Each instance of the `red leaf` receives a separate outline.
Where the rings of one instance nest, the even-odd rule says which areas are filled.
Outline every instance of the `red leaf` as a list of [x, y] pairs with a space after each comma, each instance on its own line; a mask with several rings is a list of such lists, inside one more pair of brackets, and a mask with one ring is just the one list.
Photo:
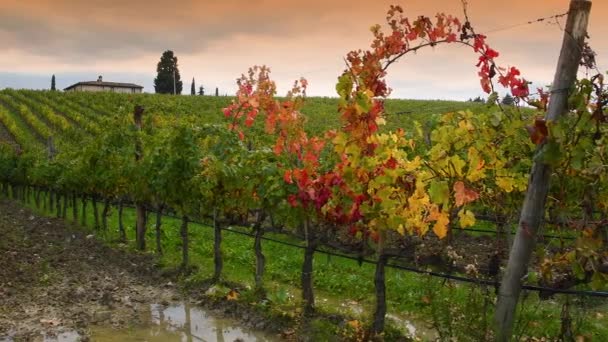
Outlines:
[[393, 157], [391, 157], [385, 164], [386, 167], [390, 169], [395, 169], [397, 166], [397, 160]]
[[284, 181], [289, 184], [292, 184], [293, 182], [292, 175], [292, 171], [290, 170], [286, 170], [284, 174]]
[[298, 207], [298, 205], [297, 196], [292, 194], [288, 196], [288, 203], [293, 207]]
[[370, 233], [370, 238], [376, 243], [378, 243], [379, 239], [379, 235], [378, 232], [374, 231], [373, 231], [371, 232]]
[[231, 114], [232, 109], [231, 106], [229, 107], [227, 107], [223, 109], [223, 114], [224, 112], [225, 117], [229, 117]]
[[499, 56], [499, 53], [496, 51], [490, 48], [487, 48], [485, 55], [489, 58], [491, 59], [495, 58]]

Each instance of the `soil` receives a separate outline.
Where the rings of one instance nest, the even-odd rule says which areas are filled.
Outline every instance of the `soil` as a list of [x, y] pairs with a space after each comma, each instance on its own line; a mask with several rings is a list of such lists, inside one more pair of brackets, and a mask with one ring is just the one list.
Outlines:
[[15, 340], [41, 340], [43, 335], [52, 336], [67, 330], [75, 331], [86, 338], [88, 334], [87, 327], [93, 324], [103, 324], [119, 328], [137, 324], [152, 303], [168, 304], [181, 298], [170, 281], [161, 277], [152, 257], [105, 246], [94, 238], [61, 220], [39, 216], [13, 202], [2, 200], [0, 204], [0, 340], [9, 336]]

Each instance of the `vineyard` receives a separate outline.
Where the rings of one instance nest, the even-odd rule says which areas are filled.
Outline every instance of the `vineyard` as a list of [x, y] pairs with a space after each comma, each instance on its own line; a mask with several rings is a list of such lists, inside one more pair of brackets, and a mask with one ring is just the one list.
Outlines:
[[[337, 335], [346, 340], [398, 339], [417, 334], [422, 338], [469, 340], [520, 339], [607, 340], [608, 254], [608, 96], [602, 74], [574, 81], [563, 91], [539, 89], [533, 96], [518, 69], [497, 66], [498, 55], [467, 21], [441, 14], [434, 18], [420, 17], [410, 23], [399, 7], [391, 7], [387, 18], [388, 32], [372, 26], [374, 39], [370, 51], [353, 51], [346, 56], [347, 68], [337, 80], [337, 98], [308, 98], [306, 79], [297, 80], [287, 95], [279, 98], [268, 67], [254, 67], [239, 79], [236, 97], [95, 93], [70, 93], [8, 89], [0, 91], [0, 178], [3, 196], [17, 199], [38, 212], [76, 222], [111, 244], [154, 253], [168, 273], [176, 275], [189, 290], [216, 289], [212, 295], [249, 304], [271, 317], [302, 329], [314, 339], [324, 340]], [[390, 90], [384, 79], [391, 65], [404, 55], [424, 47], [450, 43], [466, 45], [476, 52], [482, 89], [491, 94], [488, 104], [442, 101], [390, 100]], [[494, 320], [501, 310], [517, 312], [517, 319], [505, 334]], [[506, 86], [521, 106], [501, 106], [493, 87]], [[528, 262], [512, 262], [523, 239], [531, 243]], [[548, 115], [565, 92], [559, 120]], [[544, 191], [543, 204], [530, 212], [525, 207]], [[593, 69], [586, 53], [580, 51], [574, 62]], [[547, 188], [530, 192], [540, 175], [547, 178]], [[517, 274], [517, 294], [509, 293], [508, 277]], [[512, 310], [502, 307], [510, 294], [516, 298]], [[412, 321], [418, 332], [402, 328]], [[549, 170], [531, 174], [541, 165]]]

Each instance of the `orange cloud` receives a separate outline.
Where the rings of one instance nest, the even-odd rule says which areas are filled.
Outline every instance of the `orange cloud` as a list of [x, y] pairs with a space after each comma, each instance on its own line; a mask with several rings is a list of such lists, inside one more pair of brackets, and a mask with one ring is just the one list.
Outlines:
[[[58, 0], [1, 0], [0, 5], [0, 39], [5, 47], [0, 52], [0, 70], [33, 73], [88, 71], [95, 75], [101, 72], [133, 72], [153, 74], [160, 54], [166, 49], [173, 49], [179, 58], [182, 75], [188, 80], [192, 76], [233, 89], [233, 80], [252, 64], [268, 64], [274, 71], [274, 75], [287, 87], [296, 77], [303, 76], [310, 78], [311, 93], [333, 95], [333, 82], [344, 66], [342, 58], [349, 50], [367, 47], [372, 39], [368, 28], [373, 24], [383, 22], [388, 5], [399, 2], [410, 16], [440, 12], [462, 14], [461, 0], [388, 1], [326, 0], [212, 0], [198, 1], [106, 0], [102, 1]], [[513, 0], [506, 3], [486, 0], [469, 0], [469, 15], [478, 32], [489, 32], [489, 41], [501, 54], [501, 63], [520, 67], [528, 79], [547, 84], [551, 80], [562, 36], [559, 24], [544, 22], [526, 25], [526, 21], [567, 11], [569, 0], [543, 1]], [[392, 71], [388, 80], [408, 89], [427, 81], [430, 89], [446, 86], [446, 97], [459, 93], [454, 90], [459, 83], [467, 92], [478, 92], [473, 55], [456, 47], [439, 47], [407, 58]], [[590, 25], [591, 43], [599, 55], [600, 68], [608, 53], [608, 25], [601, 17], [608, 12], [608, 1], [594, 1]], [[407, 91], [395, 89], [395, 95], [408, 97]]]

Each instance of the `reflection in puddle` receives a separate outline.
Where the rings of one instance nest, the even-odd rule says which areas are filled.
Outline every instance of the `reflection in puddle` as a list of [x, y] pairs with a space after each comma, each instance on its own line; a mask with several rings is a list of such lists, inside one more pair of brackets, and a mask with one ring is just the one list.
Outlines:
[[91, 332], [91, 341], [147, 341], [151, 342], [170, 341], [183, 341], [187, 342], [196, 341], [216, 342], [250, 341], [275, 341], [279, 338], [263, 333], [256, 332], [238, 327], [235, 322], [227, 319], [215, 318], [208, 313], [198, 308], [192, 307], [187, 303], [167, 307], [156, 304], [150, 305], [150, 324], [119, 331], [108, 328], [92, 327]]
[[81, 335], [74, 331], [65, 331], [52, 335], [42, 335], [35, 337], [26, 339], [22, 338], [16, 340], [14, 336], [16, 333], [9, 331], [8, 336], [0, 336], [0, 342], [5, 342], [22, 341], [24, 340], [29, 341], [52, 342], [72, 342], [81, 340], [80, 336]]
[[[195, 341], [216, 342], [251, 341], [279, 341], [276, 336], [239, 327], [234, 320], [218, 318], [212, 316], [204, 310], [194, 307], [186, 303], [164, 306], [157, 304], [151, 304], [143, 320], [148, 322], [142, 325], [120, 330], [105, 326], [90, 326], [90, 340], [104, 342], [116, 341], [161, 342], [191, 342]], [[54, 342], [75, 342], [81, 340], [81, 336], [75, 331], [65, 331], [53, 336], [41, 336], [33, 341]], [[0, 336], [0, 342], [11, 342], [15, 340], [10, 332], [7, 337]]]
[[53, 337], [45, 336], [43, 339], [44, 342], [63, 342], [78, 341], [80, 340], [80, 336], [77, 332], [71, 331], [66, 332], [60, 333]]

